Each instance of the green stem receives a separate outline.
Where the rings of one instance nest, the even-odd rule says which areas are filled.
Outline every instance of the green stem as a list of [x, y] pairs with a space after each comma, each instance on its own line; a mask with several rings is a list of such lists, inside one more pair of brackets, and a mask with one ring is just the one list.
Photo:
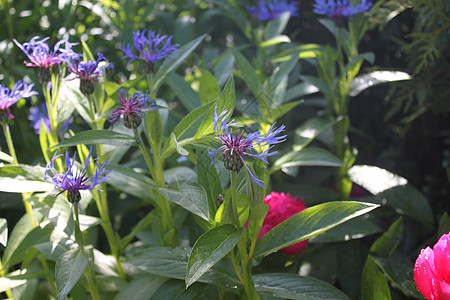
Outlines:
[[156, 97], [153, 84], [153, 79], [151, 74], [146, 74], [147, 83], [149, 91], [149, 97], [152, 99], [156, 100], [155, 96]]
[[229, 254], [231, 258], [233, 266], [240, 282], [244, 287], [245, 285], [245, 281], [243, 277], [238, 264], [235, 256], [233, 250], [229, 253]]
[[238, 211], [237, 196], [237, 172], [235, 171], [231, 171], [230, 174], [231, 187], [232, 199], [232, 208], [234, 217], [234, 224], [236, 228], [240, 228], [240, 224]]
[[12, 138], [8, 123], [7, 125], [6, 123], [3, 127], [5, 138], [7, 142], [8, 147], [10, 154], [10, 155], [13, 159], [13, 164], [18, 164], [18, 162]]
[[138, 146], [140, 149], [143, 155], [148, 168], [149, 168], [150, 173], [152, 176], [153, 180], [156, 180], [156, 175], [154, 167], [148, 151], [144, 144], [141, 136], [137, 128], [133, 128], [133, 130]]
[[91, 270], [89, 262], [86, 268], [89, 287], [90, 292], [93, 299], [95, 300], [99, 300], [101, 299], [98, 293], [98, 291], [91, 274]]

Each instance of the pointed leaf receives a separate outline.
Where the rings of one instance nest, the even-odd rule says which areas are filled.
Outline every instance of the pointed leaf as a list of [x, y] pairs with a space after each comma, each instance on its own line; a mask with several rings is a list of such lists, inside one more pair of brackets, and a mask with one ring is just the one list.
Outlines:
[[361, 299], [370, 300], [376, 300], [383, 299], [390, 300], [391, 298], [389, 287], [386, 277], [383, 274], [379, 269], [377, 265], [374, 261], [371, 256], [368, 256], [363, 272], [362, 277], [362, 283], [361, 292], [362, 294]]
[[286, 154], [281, 157], [274, 163], [272, 167], [272, 172], [279, 169], [300, 166], [322, 166], [337, 167], [342, 166], [342, 162], [335, 156], [329, 152], [325, 150], [318, 148], [306, 148], [296, 152], [291, 152]]
[[70, 250], [61, 256], [56, 263], [55, 271], [57, 294], [57, 299], [64, 299], [69, 293], [74, 286], [78, 281], [85, 271], [86, 267], [88, 263], [88, 255], [83, 250], [79, 249], [73, 249], [75, 250]]
[[54, 189], [53, 184], [43, 181], [44, 175], [44, 168], [30, 166], [28, 165], [6, 165], [0, 167], [0, 191], [5, 192], [15, 193], [32, 192], [39, 192], [50, 191]]
[[234, 48], [232, 49], [233, 55], [236, 61], [236, 64], [241, 73], [243, 79], [252, 92], [254, 96], [258, 99], [260, 94], [262, 90], [262, 85], [253, 67], [250, 63], [237, 49]]
[[200, 99], [202, 104], [205, 104], [215, 99], [220, 96], [220, 88], [212, 74], [209, 71], [205, 70], [202, 73], [200, 80], [200, 86], [199, 93]]
[[315, 119], [310, 119], [305, 122], [300, 126], [296, 128], [295, 132], [294, 141], [294, 145], [293, 147], [294, 151], [299, 151], [304, 148], [313, 140], [319, 135], [323, 132], [331, 127], [339, 121], [336, 119], [314, 118]]
[[187, 83], [183, 77], [177, 74], [171, 74], [166, 81], [172, 91], [176, 94], [178, 98], [185, 108], [189, 111], [193, 111], [197, 107], [201, 106], [201, 102], [197, 94], [191, 87], [189, 83]]
[[232, 250], [239, 240], [243, 230], [237, 231], [236, 230], [233, 225], [227, 224], [213, 228], [201, 236], [194, 245], [190, 254], [187, 268], [186, 279], [186, 286], [189, 286], [196, 281]]
[[371, 254], [381, 257], [385, 258], [389, 258], [394, 252], [402, 240], [404, 232], [403, 217], [400, 216], [389, 228], [388, 230], [373, 243], [370, 249]]
[[362, 165], [355, 165], [350, 169], [348, 173], [351, 180], [370, 192], [375, 195], [394, 186], [403, 185], [407, 183], [406, 179], [390, 172], [384, 169], [379, 168], [374, 166]]
[[3, 218], [0, 218], [0, 244], [1, 244], [5, 247], [6, 247], [8, 238], [8, 233], [7, 220]]
[[160, 286], [165, 283], [169, 279], [162, 277], [157, 276], [148, 274], [146, 275], [140, 276], [134, 279], [121, 289], [119, 293], [115, 296], [114, 300], [122, 300], [120, 299], [135, 300], [150, 299]]
[[325, 203], [311, 207], [301, 212], [296, 214], [275, 227], [259, 239], [255, 248], [255, 257], [259, 258], [295, 243], [309, 238], [336, 226], [348, 220], [364, 214], [378, 207], [378, 205], [367, 203], [347, 201], [342, 201], [338, 202], [331, 202]]
[[134, 143], [135, 139], [131, 136], [109, 130], [87, 130], [76, 134], [69, 138], [64, 140], [54, 147], [63, 147], [74, 146], [80, 144], [98, 144], [121, 145], [129, 145]]
[[407, 73], [399, 71], [375, 71], [370, 73], [369, 73], [358, 76], [353, 80], [351, 84], [350, 95], [352, 97], [356, 96], [366, 89], [375, 85], [388, 82], [407, 80], [411, 79], [411, 76]]

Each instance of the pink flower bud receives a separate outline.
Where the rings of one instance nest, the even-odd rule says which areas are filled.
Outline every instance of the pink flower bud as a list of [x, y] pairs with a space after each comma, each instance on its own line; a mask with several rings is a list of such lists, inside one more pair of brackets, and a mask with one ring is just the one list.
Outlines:
[[445, 300], [450, 299], [450, 233], [442, 235], [438, 242], [434, 246], [432, 250], [430, 247], [422, 250], [416, 261], [414, 269], [414, 279], [419, 290], [427, 300]]

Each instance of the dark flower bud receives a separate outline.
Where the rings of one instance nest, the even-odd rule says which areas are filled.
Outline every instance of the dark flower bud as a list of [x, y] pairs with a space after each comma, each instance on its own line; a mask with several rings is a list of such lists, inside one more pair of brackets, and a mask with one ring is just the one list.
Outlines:
[[124, 124], [127, 128], [132, 129], [138, 128], [142, 121], [142, 117], [138, 114], [136, 113], [132, 113], [128, 115], [126, 114], [124, 114]]
[[51, 73], [56, 74], [60, 74], [61, 72], [61, 68], [60, 64], [55, 64], [53, 65], [52, 65], [51, 69]]
[[80, 190], [68, 190], [67, 193], [67, 198], [70, 203], [79, 203], [79, 202], [81, 199], [81, 195], [79, 191]]
[[10, 112], [7, 110], [0, 110], [0, 125], [6, 125], [10, 123], [11, 119]]
[[48, 68], [40, 68], [38, 73], [38, 77], [41, 83], [48, 82], [51, 80], [51, 70]]
[[95, 82], [92, 80], [81, 80], [80, 83], [80, 90], [84, 95], [88, 97], [89, 96], [94, 92], [96, 85], [95, 87]]
[[154, 66], [153, 62], [148, 61], [144, 61], [143, 66], [144, 71], [146, 74], [150, 74], [153, 73], [154, 67]]
[[223, 160], [225, 168], [232, 171], [239, 171], [243, 166], [243, 162], [242, 160], [236, 151], [232, 153], [229, 150], [225, 150], [223, 154]]

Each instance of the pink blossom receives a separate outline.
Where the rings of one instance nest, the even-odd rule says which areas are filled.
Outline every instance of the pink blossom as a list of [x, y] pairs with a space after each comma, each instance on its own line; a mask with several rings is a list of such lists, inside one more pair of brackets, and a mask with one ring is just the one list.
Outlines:
[[450, 299], [450, 233], [442, 235], [438, 242], [434, 246], [432, 250], [430, 247], [422, 250], [416, 261], [414, 269], [414, 279], [419, 290], [427, 300], [445, 300]]
[[[303, 199], [298, 200], [296, 197], [292, 197], [288, 192], [287, 194], [283, 193], [272, 192], [272, 193], [266, 196], [264, 200], [264, 203], [269, 205], [269, 209], [268, 213], [265, 218], [263, 225], [259, 234], [258, 239], [264, 235], [274, 227], [276, 226], [293, 215], [302, 211], [306, 209], [304, 205]], [[299, 253], [305, 249], [308, 242], [308, 240], [304, 240], [279, 250], [285, 253], [291, 255], [295, 255]]]

